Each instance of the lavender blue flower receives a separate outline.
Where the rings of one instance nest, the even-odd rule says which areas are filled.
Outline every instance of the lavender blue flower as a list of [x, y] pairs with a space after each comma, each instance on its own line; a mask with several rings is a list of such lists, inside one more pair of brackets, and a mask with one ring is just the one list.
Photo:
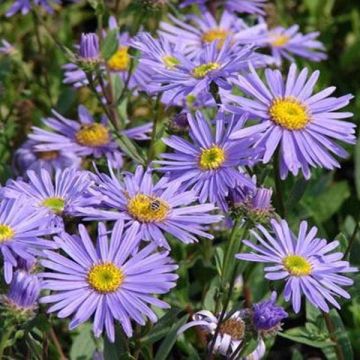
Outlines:
[[207, 0], [180, 0], [180, 7], [183, 8], [190, 5], [195, 4], [202, 6], [204, 6]]
[[81, 157], [86, 157], [90, 156], [96, 159], [101, 158], [104, 156], [111, 162], [112, 166], [117, 168], [121, 167], [123, 163], [122, 154], [116, 142], [110, 132], [107, 118], [102, 117], [100, 122], [96, 122], [94, 118], [84, 106], [79, 106], [78, 111], [79, 121], [68, 119], [53, 110], [54, 117], [48, 118], [43, 120], [44, 125], [52, 130], [47, 130], [36, 127], [33, 128], [33, 133], [29, 135], [29, 138], [39, 143], [36, 147], [36, 150], [43, 151], [62, 151], [71, 152]]
[[341, 286], [349, 286], [353, 284], [352, 280], [342, 275], [344, 273], [357, 271], [357, 269], [350, 266], [347, 261], [342, 260], [343, 254], [339, 252], [329, 253], [339, 246], [339, 241], [328, 242], [324, 239], [316, 238], [317, 228], [313, 226], [308, 233], [308, 225], [306, 221], [301, 222], [297, 238], [291, 230], [285, 220], [277, 221], [271, 220], [273, 236], [261, 225], [257, 226], [260, 235], [255, 231], [251, 231], [260, 244], [256, 245], [246, 239], [242, 242], [255, 252], [238, 254], [236, 258], [241, 260], [272, 264], [264, 269], [266, 273], [265, 278], [269, 280], [285, 280], [284, 297], [286, 301], [291, 300], [292, 306], [296, 313], [300, 312], [301, 302], [301, 296], [305, 295], [306, 299], [316, 307], [326, 312], [330, 311], [328, 303], [340, 309], [340, 305], [337, 301], [336, 297], [350, 298], [349, 293], [343, 290]]
[[61, 4], [61, 0], [15, 0], [10, 8], [7, 11], [5, 16], [10, 17], [14, 15], [19, 12], [23, 15], [25, 15], [31, 10], [33, 6], [38, 6], [42, 7], [45, 11], [51, 14], [55, 11], [54, 10], [52, 6], [54, 4]]
[[16, 271], [10, 285], [10, 288], [6, 296], [6, 301], [9, 305], [17, 310], [24, 311], [30, 311], [36, 308], [41, 288], [40, 281], [36, 275], [27, 273], [27, 272], [20, 270], [21, 271]]
[[50, 172], [54, 171], [56, 169], [64, 169], [70, 167], [76, 168], [76, 169], [80, 168], [81, 162], [81, 158], [76, 155], [75, 153], [61, 150], [45, 151], [41, 151], [37, 150], [37, 146], [41, 144], [33, 140], [28, 140], [15, 152], [13, 166], [17, 173], [26, 175], [26, 170], [32, 170], [39, 171], [40, 169], [44, 169]]
[[[184, 99], [190, 94], [196, 98], [201, 93], [210, 93], [210, 84], [214, 83], [220, 88], [227, 90], [231, 90], [232, 86], [231, 81], [236, 79], [236, 75], [241, 71], [247, 69], [249, 62], [253, 62], [257, 66], [264, 66], [265, 62], [263, 56], [254, 53], [251, 46], [240, 47], [235, 51], [229, 39], [227, 39], [219, 51], [217, 41], [211, 43], [205, 46], [200, 55], [196, 59], [192, 59], [177, 53], [177, 62], [176, 66], [166, 69], [162, 62], [154, 63], [153, 68], [154, 74], [151, 79], [151, 83], [148, 87], [149, 92], [173, 91], [173, 99], [181, 95]], [[140, 62], [144, 61], [141, 57]]]
[[312, 32], [305, 35], [299, 32], [299, 25], [294, 25], [289, 28], [277, 27], [268, 31], [267, 33], [263, 34], [263, 40], [257, 41], [257, 45], [270, 47], [276, 65], [280, 66], [283, 58], [284, 58], [292, 62], [295, 61], [293, 55], [295, 55], [313, 61], [320, 61], [326, 59], [327, 55], [324, 53], [325, 49], [324, 45], [316, 39], [319, 35], [319, 32]]
[[197, 236], [210, 238], [214, 237], [206, 232], [204, 226], [220, 221], [222, 216], [209, 214], [214, 208], [214, 204], [190, 205], [198, 199], [194, 191], [181, 191], [181, 183], [177, 181], [169, 182], [168, 177], [163, 177], [154, 185], [150, 168], [146, 171], [139, 165], [134, 174], [125, 173], [123, 181], [119, 180], [110, 168], [110, 176], [103, 174], [99, 174], [98, 186], [92, 191], [95, 197], [102, 197], [102, 205], [110, 210], [102, 210], [95, 208], [87, 208], [79, 209], [88, 220], [111, 220], [124, 219], [127, 226], [134, 223], [139, 224], [139, 231], [141, 239], [154, 242], [162, 247], [170, 248], [164, 234], [170, 234], [184, 243], [192, 243], [198, 241]]
[[265, 7], [267, 0], [226, 0], [225, 6], [228, 11], [233, 12], [245, 13], [259, 15], [265, 15], [264, 7]]
[[273, 292], [270, 299], [254, 304], [252, 308], [252, 317], [253, 323], [257, 331], [262, 332], [260, 333], [272, 332], [273, 330], [278, 331], [281, 327], [281, 321], [288, 316], [287, 312], [280, 306], [277, 306], [276, 303], [277, 293]]
[[49, 227], [40, 229], [44, 222], [44, 212], [40, 210], [36, 211], [30, 206], [29, 206], [22, 196], [17, 199], [2, 199], [0, 202], [0, 249], [4, 263], [4, 276], [6, 283], [10, 283], [13, 277], [13, 269], [18, 266], [18, 262], [19, 258], [31, 262], [35, 260], [34, 257], [39, 255], [43, 249], [56, 247], [54, 242], [40, 238], [42, 236], [54, 233], [54, 229]]
[[132, 336], [132, 330], [131, 319], [141, 325], [145, 325], [147, 317], [154, 323], [158, 318], [148, 305], [154, 305], [161, 308], [168, 308], [170, 305], [151, 295], [166, 293], [175, 286], [175, 282], [178, 277], [174, 272], [177, 267], [168, 256], [168, 252], [156, 252], [156, 244], [150, 244], [140, 250], [137, 245], [139, 241], [137, 237], [139, 224], [134, 224], [124, 233], [124, 222], [118, 221], [112, 231], [110, 241], [104, 224], [100, 223], [98, 227], [98, 238], [95, 247], [84, 225], [79, 225], [79, 233], [81, 238], [64, 233], [54, 239], [67, 257], [52, 251], [44, 251], [46, 258], [41, 262], [43, 266], [51, 271], [40, 274], [43, 281], [42, 288], [53, 291], [51, 295], [41, 298], [40, 302], [53, 304], [47, 311], [58, 313], [58, 318], [64, 318], [74, 314], [69, 326], [71, 330], [88, 320], [93, 314], [93, 330], [96, 337], [100, 336], [105, 328], [108, 339], [113, 342], [115, 338], [114, 322], [118, 320], [127, 336]]
[[79, 52], [79, 57], [80, 55], [81, 60], [85, 61], [96, 62], [100, 60], [100, 54], [99, 41], [98, 37], [96, 33], [83, 33], [81, 36]]
[[160, 156], [165, 160], [157, 161], [162, 167], [158, 170], [169, 172], [170, 178], [182, 182], [185, 188], [194, 190], [199, 196], [199, 202], [204, 203], [209, 201], [226, 210], [227, 206], [226, 198], [230, 190], [238, 186], [254, 188], [254, 184], [246, 174], [239, 171], [238, 167], [253, 164], [256, 160], [256, 151], [251, 147], [256, 139], [247, 138], [243, 141], [237, 142], [229, 139], [232, 134], [241, 128], [247, 117], [227, 116], [220, 111], [215, 119], [215, 132], [201, 113], [197, 112], [195, 117], [188, 113], [188, 120], [190, 128], [191, 143], [178, 136], [173, 136], [163, 139], [164, 143], [175, 150], [175, 153], [165, 153]]
[[336, 87], [329, 87], [315, 94], [313, 92], [320, 73], [315, 70], [308, 79], [308, 71], [305, 67], [298, 75], [296, 65], [292, 64], [285, 80], [279, 71], [267, 69], [265, 72], [266, 86], [252, 67], [250, 75], [245, 76], [239, 75], [236, 86], [252, 99], [239, 96], [228, 95], [228, 101], [232, 101], [241, 107], [240, 108], [228, 107], [232, 111], [241, 113], [245, 111], [256, 117], [262, 119], [260, 123], [237, 131], [231, 135], [231, 139], [242, 139], [255, 134], [260, 136], [255, 146], [264, 146], [263, 163], [269, 163], [277, 148], [279, 148], [280, 168], [280, 175], [282, 179], [286, 178], [289, 171], [296, 176], [301, 169], [306, 179], [311, 176], [310, 167], [323, 167], [327, 169], [333, 169], [341, 166], [332, 155], [332, 153], [342, 158], [347, 157], [347, 152], [333, 140], [338, 140], [352, 144], [356, 141], [354, 134], [356, 125], [341, 120], [352, 116], [351, 112], [338, 112], [338, 110], [347, 105], [353, 96], [349, 94], [338, 98], [328, 96], [335, 91]]
[[17, 180], [10, 180], [2, 190], [2, 193], [5, 198], [17, 198], [22, 196], [29, 207], [33, 207], [34, 211], [40, 211], [44, 214], [42, 227], [51, 225], [63, 228], [63, 217], [73, 217], [77, 215], [76, 207], [92, 206], [98, 204], [102, 200], [88, 194], [88, 188], [93, 184], [87, 171], [78, 171], [75, 169], [68, 168], [63, 170], [56, 169], [54, 176], [43, 168], [37, 172], [30, 170], [26, 173], [29, 181]]
[[[208, 11], [204, 11], [200, 16], [192, 15], [187, 17], [188, 21], [182, 21], [170, 15], [169, 18], [175, 25], [164, 22], [160, 22], [160, 29], [159, 33], [166, 39], [172, 43], [177, 44], [181, 43], [184, 48], [184, 53], [192, 58], [198, 56], [203, 48], [208, 44], [217, 41], [217, 45], [219, 50], [226, 40], [229, 39], [233, 45], [239, 45], [249, 44], [262, 40], [267, 27], [264, 22], [253, 26], [249, 26], [242, 20], [232, 13], [224, 11], [219, 21]], [[233, 46], [232, 49], [237, 50], [237, 46]], [[188, 23], [190, 20], [191, 24]]]

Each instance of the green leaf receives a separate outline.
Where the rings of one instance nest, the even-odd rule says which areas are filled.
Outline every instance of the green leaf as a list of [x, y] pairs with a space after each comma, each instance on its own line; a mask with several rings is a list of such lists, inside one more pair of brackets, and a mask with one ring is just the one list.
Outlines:
[[111, 343], [105, 335], [104, 340], [104, 360], [132, 360], [135, 358], [130, 355], [128, 348], [128, 343], [127, 345], [128, 340], [125, 334], [120, 327], [116, 326], [116, 333], [115, 342]]
[[187, 322], [189, 315], [184, 315], [181, 319], [172, 326], [168, 334], [161, 344], [158, 350], [154, 359], [155, 360], [166, 360], [176, 342], [177, 338], [177, 332], [179, 328]]
[[171, 327], [177, 319], [178, 314], [182, 311], [178, 308], [171, 308], [154, 326], [149, 333], [144, 336], [140, 341], [142, 343], [151, 344], [157, 341], [158, 341], [167, 335]]
[[95, 349], [96, 351], [96, 345], [92, 333], [91, 324], [85, 324], [79, 328], [79, 333], [75, 337], [72, 345], [70, 351], [70, 360], [83, 360], [92, 359]]
[[117, 29], [113, 29], [108, 32], [101, 46], [101, 53], [103, 57], [105, 60], [109, 60], [112, 56], [117, 51], [118, 47], [118, 31]]
[[298, 328], [293, 328], [285, 332], [277, 334], [280, 336], [287, 339], [310, 346], [321, 349], [330, 346], [334, 344], [329, 340], [326, 340], [322, 338], [317, 339], [313, 337], [310, 337], [310, 335], [306, 329], [302, 327], [296, 327]]

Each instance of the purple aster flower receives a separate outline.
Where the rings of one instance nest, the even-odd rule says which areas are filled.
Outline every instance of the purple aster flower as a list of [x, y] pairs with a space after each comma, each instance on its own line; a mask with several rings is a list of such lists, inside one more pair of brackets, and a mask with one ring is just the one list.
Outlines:
[[79, 171], [70, 168], [62, 170], [57, 169], [54, 176], [43, 168], [37, 172], [30, 170], [26, 173], [29, 181], [17, 180], [10, 180], [2, 190], [2, 195], [6, 198], [16, 198], [23, 196], [28, 206], [32, 207], [37, 211], [41, 210], [43, 214], [43, 226], [50, 224], [56, 226], [63, 227], [63, 216], [72, 217], [77, 215], [76, 211], [77, 207], [91, 206], [99, 203], [101, 199], [98, 199], [88, 193], [88, 188], [94, 183], [90, 178], [89, 173], [85, 171]]
[[33, 6], [38, 6], [42, 7], [45, 11], [49, 13], [53, 13], [54, 11], [53, 7], [52, 7], [51, 3], [58, 4], [62, 3], [61, 2], [60, 0], [32, 0], [34, 1], [28, 0], [15, 0], [12, 5], [8, 10], [6, 13], [6, 17], [10, 17], [19, 12], [23, 15], [25, 15], [30, 11]]
[[13, 164], [15, 169], [18, 173], [24, 173], [28, 170], [33, 170], [37, 171], [41, 169], [45, 169], [50, 172], [56, 169], [63, 169], [68, 167], [79, 168], [81, 164], [81, 158], [71, 152], [59, 150], [47, 151], [40, 151], [36, 149], [40, 143], [33, 140], [28, 140], [15, 152]]
[[100, 60], [100, 56], [99, 41], [98, 37], [96, 33], [83, 33], [81, 36], [79, 52], [79, 57], [80, 55], [81, 60], [85, 61], [96, 62]]
[[97, 159], [106, 156], [113, 166], [117, 168], [121, 167], [123, 163], [122, 155], [116, 142], [111, 135], [107, 117], [102, 117], [100, 122], [96, 122], [93, 117], [84, 106], [79, 106], [78, 111], [79, 121], [67, 119], [53, 110], [54, 117], [42, 120], [45, 125], [52, 130], [47, 130], [36, 127], [33, 128], [33, 133], [29, 135], [29, 138], [38, 142], [35, 150], [44, 151], [61, 151], [71, 152], [82, 157], [91, 156]]
[[43, 211], [35, 211], [32, 207], [28, 205], [26, 201], [22, 196], [17, 199], [3, 199], [0, 203], [0, 250], [3, 257], [4, 265], [4, 275], [6, 283], [10, 283], [13, 277], [13, 268], [18, 266], [18, 259], [20, 258], [29, 262], [34, 261], [34, 256], [38, 256], [44, 248], [52, 248], [55, 244], [51, 241], [41, 239], [40, 236], [48, 235], [55, 232], [51, 227], [39, 229], [43, 224], [45, 215]]
[[[261, 187], [254, 187], [252, 188], [248, 187], [238, 186], [229, 191], [228, 201], [231, 208], [237, 213], [242, 216], [245, 216], [251, 219], [256, 223], [260, 223], [267, 220], [270, 215], [271, 217], [273, 210], [271, 203], [272, 189]], [[253, 179], [254, 185], [256, 184], [255, 178]]]
[[277, 293], [273, 292], [270, 299], [254, 304], [252, 308], [252, 317], [253, 323], [257, 331], [264, 335], [274, 333], [281, 329], [281, 321], [288, 316], [287, 312], [280, 306], [277, 306], [276, 303]]
[[[347, 152], [333, 140], [339, 140], [351, 144], [355, 143], [355, 124], [341, 120], [351, 117], [353, 113], [336, 111], [349, 104], [353, 96], [349, 94], [338, 98], [328, 96], [335, 91], [336, 87], [329, 87], [313, 95], [313, 93], [320, 71], [314, 71], [308, 79], [308, 71], [305, 67], [298, 75], [296, 65], [292, 64], [286, 79], [282, 79], [280, 71], [267, 69], [265, 75], [267, 86], [260, 78], [252, 67], [250, 75], [245, 76], [239, 75], [236, 85], [251, 99], [239, 96], [232, 96], [232, 100], [242, 108], [237, 110], [230, 106], [230, 108], [241, 113], [245, 111], [262, 120], [260, 124], [254, 125], [237, 131], [230, 137], [234, 139], [241, 139], [254, 134], [260, 135], [256, 146], [263, 146], [265, 150], [263, 157], [263, 162], [268, 164], [278, 147], [280, 147], [280, 175], [282, 179], [286, 178], [289, 171], [296, 176], [301, 169], [306, 179], [310, 177], [310, 166], [331, 169], [340, 166], [331, 153], [343, 158], [347, 156]], [[227, 99], [230, 101], [230, 94]]]
[[144, 171], [142, 167], [138, 166], [134, 174], [126, 173], [121, 182], [110, 169], [111, 175], [99, 174], [99, 182], [97, 187], [94, 191], [94, 196], [103, 198], [102, 204], [112, 210], [103, 210], [87, 208], [80, 210], [90, 220], [111, 220], [124, 219], [127, 226], [136, 223], [140, 224], [139, 230], [141, 239], [149, 241], [154, 241], [160, 246], [170, 248], [163, 233], [168, 233], [185, 243], [192, 243], [198, 241], [196, 235], [208, 238], [214, 238], [204, 231], [204, 225], [215, 223], [221, 220], [221, 216], [208, 214], [214, 208], [214, 204], [190, 205], [198, 199], [194, 191], [181, 191], [181, 183], [177, 181], [170, 182], [166, 176], [161, 179], [154, 186], [151, 170]]
[[312, 61], [320, 61], [327, 58], [326, 54], [324, 53], [325, 49], [324, 45], [316, 39], [319, 35], [319, 32], [312, 32], [305, 35], [299, 32], [299, 25], [294, 25], [289, 28], [277, 27], [268, 31], [268, 33], [263, 35], [264, 40], [256, 43], [262, 46], [269, 46], [271, 49], [272, 55], [275, 61], [276, 65], [280, 66], [282, 62], [282, 57], [292, 62], [294, 61], [293, 54]]
[[182, 8], [186, 7], [190, 5], [196, 4], [200, 6], [205, 6], [207, 0], [180, 0], [180, 7]]
[[225, 6], [228, 11], [233, 12], [246, 13], [258, 15], [265, 15], [264, 6], [265, 8], [266, 2], [268, 0], [226, 0]]
[[12, 45], [6, 40], [5, 39], [1, 39], [0, 44], [0, 54], [6, 55], [10, 55], [16, 52], [16, 48]]
[[164, 69], [163, 65], [159, 63], [158, 66], [153, 67], [154, 73], [151, 84], [148, 90], [153, 92], [175, 90], [173, 97], [182, 95], [184, 98], [191, 93], [194, 97], [203, 92], [209, 92], [210, 83], [214, 83], [220, 88], [227, 90], [232, 90], [231, 81], [236, 79], [236, 75], [242, 70], [248, 69], [249, 62], [254, 62], [255, 66], [264, 65], [263, 58], [259, 55], [254, 53], [251, 46], [238, 47], [237, 51], [234, 51], [231, 41], [227, 39], [219, 51], [218, 46], [218, 42], [215, 41], [205, 46], [198, 58], [192, 60], [185, 56], [178, 55], [179, 64], [170, 69]]
[[12, 308], [19, 311], [33, 311], [37, 306], [38, 299], [40, 294], [41, 285], [37, 275], [31, 274], [21, 270], [20, 271], [16, 271], [10, 285], [10, 288], [5, 298], [5, 302]]
[[115, 338], [114, 321], [119, 321], [127, 336], [132, 336], [132, 330], [131, 319], [141, 325], [145, 325], [147, 317], [154, 323], [158, 318], [148, 305], [154, 305], [161, 308], [169, 308], [167, 304], [152, 295], [166, 293], [175, 286], [175, 282], [178, 277], [174, 272], [177, 267], [168, 256], [168, 252], [156, 252], [156, 244], [150, 244], [140, 250], [137, 245], [138, 224], [134, 224], [123, 234], [124, 223], [120, 221], [115, 224], [109, 243], [108, 232], [101, 222], [98, 227], [98, 239], [95, 247], [84, 225], [79, 225], [80, 238], [63, 232], [60, 237], [54, 238], [60, 248], [68, 257], [64, 256], [52, 251], [45, 251], [46, 259], [42, 260], [42, 265], [53, 271], [40, 274], [43, 279], [43, 288], [53, 291], [51, 295], [41, 298], [40, 302], [53, 304], [48, 311], [58, 313], [58, 318], [64, 318], [74, 314], [69, 326], [70, 331], [86, 321], [93, 315], [93, 330], [96, 337], [100, 336], [105, 328], [108, 339], [113, 342]]
[[169, 172], [170, 178], [182, 182], [185, 188], [190, 188], [199, 194], [199, 202], [204, 203], [209, 201], [226, 210], [227, 206], [225, 199], [228, 195], [230, 189], [240, 186], [254, 188], [254, 184], [249, 177], [239, 171], [238, 167], [253, 164], [256, 154], [252, 147], [255, 139], [248, 138], [240, 142], [229, 140], [230, 136], [244, 125], [246, 117], [239, 118], [233, 115], [228, 117], [220, 111], [215, 120], [215, 130], [214, 132], [201, 112], [197, 112], [195, 118], [188, 114], [191, 143], [178, 136], [173, 136], [163, 139], [164, 143], [175, 150], [175, 153], [165, 153], [161, 155], [164, 160], [158, 161], [162, 166], [159, 170]]
[[344, 273], [357, 271], [357, 268], [350, 267], [349, 262], [342, 260], [343, 254], [339, 252], [329, 253], [339, 245], [339, 241], [328, 242], [324, 239], [316, 238], [317, 228], [313, 226], [307, 234], [308, 225], [306, 221], [301, 222], [298, 237], [290, 230], [285, 220], [277, 221], [271, 220], [273, 236], [261, 225], [257, 225], [261, 236], [257, 232], [251, 231], [260, 244], [256, 245], [246, 239], [242, 242], [256, 252], [239, 254], [235, 257], [241, 260], [272, 264], [264, 269], [266, 273], [265, 278], [269, 280], [285, 280], [284, 297], [286, 301], [291, 300], [294, 311], [298, 314], [301, 304], [301, 295], [304, 294], [308, 301], [325, 312], [330, 311], [327, 302], [336, 307], [341, 308], [335, 297], [343, 297], [349, 300], [350, 296], [341, 286], [349, 286], [353, 284], [352, 280], [342, 275]]
[[[175, 25], [164, 22], [160, 22], [160, 34], [174, 44], [183, 44], [185, 54], [194, 57], [198, 56], [203, 48], [208, 44], [217, 41], [217, 45], [219, 50], [228, 38], [232, 44], [250, 44], [262, 39], [267, 27], [264, 22], [254, 26], [249, 26], [242, 20], [235, 15], [226, 11], [224, 11], [219, 21], [208, 11], [204, 11], [201, 16], [192, 15], [187, 17], [194, 25], [189, 24], [170, 15], [169, 17]], [[232, 49], [238, 49], [233, 46]]]

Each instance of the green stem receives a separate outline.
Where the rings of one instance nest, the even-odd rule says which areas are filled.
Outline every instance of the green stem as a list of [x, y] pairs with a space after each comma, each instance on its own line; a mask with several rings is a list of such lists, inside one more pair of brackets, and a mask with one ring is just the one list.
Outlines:
[[12, 326], [8, 326], [7, 329], [5, 329], [3, 334], [2, 335], [0, 342], [0, 359], [3, 359], [3, 355], [6, 348], [6, 345], [12, 334], [14, 330], [14, 327]]
[[276, 198], [276, 205], [277, 211], [282, 218], [285, 218], [286, 215], [285, 210], [283, 195], [282, 191], [283, 187], [283, 183], [280, 178], [279, 163], [279, 156], [278, 154], [274, 156], [273, 165], [273, 171], [275, 184]]
[[360, 222], [358, 218], [357, 221], [350, 239], [348, 245], [344, 254], [344, 258], [345, 260], [348, 256], [354, 243], [356, 239], [356, 236], [359, 230]]
[[156, 100], [155, 107], [154, 106], [155, 112], [155, 116], [154, 118], [152, 131], [150, 144], [148, 154], [148, 164], [154, 159], [155, 155], [155, 149], [157, 130], [158, 124], [160, 116], [160, 96], [158, 96]]
[[323, 316], [330, 336], [330, 339], [335, 343], [335, 347], [336, 355], [338, 360], [346, 360], [341, 347], [339, 343], [338, 342], [336, 334], [336, 329], [329, 314], [325, 312], [323, 312]]

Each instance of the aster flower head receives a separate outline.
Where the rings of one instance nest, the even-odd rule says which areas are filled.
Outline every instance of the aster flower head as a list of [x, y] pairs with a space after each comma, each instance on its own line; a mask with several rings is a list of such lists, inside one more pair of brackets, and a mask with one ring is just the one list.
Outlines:
[[247, 261], [259, 262], [271, 265], [264, 268], [266, 273], [265, 278], [269, 280], [285, 280], [284, 297], [286, 301], [291, 300], [292, 306], [296, 313], [300, 312], [301, 302], [301, 296], [305, 295], [306, 299], [316, 307], [326, 312], [329, 312], [329, 303], [337, 308], [341, 308], [335, 297], [350, 299], [350, 295], [341, 287], [353, 285], [353, 281], [341, 274], [348, 272], [353, 272], [358, 270], [350, 266], [347, 261], [342, 260], [343, 254], [339, 252], [331, 252], [339, 245], [338, 241], [328, 242], [315, 236], [318, 228], [312, 227], [308, 233], [308, 223], [304, 220], [300, 225], [298, 237], [293, 233], [285, 220], [277, 221], [271, 219], [271, 224], [273, 235], [268, 232], [262, 225], [258, 225], [258, 232], [252, 231], [258, 242], [258, 246], [247, 240], [243, 243], [254, 251], [250, 253], [237, 254], [236, 258]]
[[41, 211], [45, 215], [43, 219], [43, 226], [53, 225], [63, 227], [63, 216], [73, 217], [77, 215], [76, 207], [95, 205], [101, 200], [89, 195], [88, 188], [93, 184], [88, 172], [84, 171], [79, 171], [70, 168], [63, 170], [57, 169], [53, 177], [46, 169], [41, 169], [37, 172], [30, 170], [27, 173], [28, 181], [19, 180], [10, 180], [6, 186], [2, 189], [3, 196], [7, 198], [14, 198], [23, 197], [29, 207], [32, 206], [35, 211]]
[[247, 116], [240, 117], [232, 115], [227, 117], [224, 113], [219, 112], [215, 120], [215, 132], [200, 111], [194, 116], [188, 115], [191, 143], [178, 136], [173, 136], [163, 139], [164, 143], [175, 150], [175, 153], [165, 153], [161, 155], [164, 160], [156, 162], [163, 166], [159, 170], [169, 172], [170, 178], [182, 182], [185, 188], [190, 188], [199, 194], [199, 200], [202, 204], [208, 201], [216, 204], [226, 211], [227, 207], [225, 199], [229, 193], [230, 189], [240, 186], [254, 188], [251, 179], [238, 169], [238, 167], [253, 164], [255, 160], [256, 152], [252, 149], [253, 139], [248, 138], [239, 142], [230, 140], [230, 135], [240, 129]]
[[98, 227], [98, 238], [94, 246], [84, 225], [79, 225], [80, 238], [64, 233], [54, 239], [67, 257], [51, 251], [46, 251], [42, 265], [50, 271], [39, 274], [43, 280], [42, 288], [51, 290], [52, 294], [44, 297], [39, 301], [52, 304], [47, 311], [56, 312], [59, 318], [73, 316], [69, 326], [70, 330], [89, 320], [93, 315], [93, 332], [98, 338], [105, 329], [108, 339], [113, 342], [115, 338], [114, 321], [120, 322], [123, 329], [127, 336], [132, 336], [132, 320], [141, 325], [145, 325], [147, 317], [154, 323], [158, 318], [148, 305], [154, 305], [161, 308], [169, 308], [168, 304], [153, 296], [155, 294], [164, 294], [174, 287], [178, 276], [173, 272], [178, 268], [168, 256], [168, 252], [156, 252], [156, 244], [150, 244], [140, 250], [137, 245], [138, 224], [134, 224], [124, 233], [124, 223], [120, 220], [113, 228], [109, 241], [108, 232], [101, 222]]
[[5, 298], [5, 302], [9, 307], [17, 312], [28, 313], [34, 311], [37, 306], [39, 296], [41, 287], [39, 278], [34, 274], [30, 274], [25, 271], [21, 270], [15, 272], [13, 279], [11, 282], [9, 290]]
[[169, 234], [185, 243], [192, 243], [198, 241], [197, 237], [213, 238], [205, 230], [206, 225], [220, 221], [222, 217], [208, 213], [214, 209], [214, 204], [190, 205], [198, 199], [194, 191], [182, 191], [181, 182], [169, 181], [168, 177], [163, 177], [154, 185], [150, 168], [145, 170], [139, 165], [134, 174], [126, 173], [121, 181], [110, 168], [110, 176], [100, 173], [97, 186], [94, 191], [94, 196], [103, 198], [101, 205], [109, 210], [100, 210], [96, 208], [85, 208], [81, 210], [88, 220], [111, 220], [124, 219], [127, 226], [135, 223], [139, 224], [139, 236], [144, 240], [153, 241], [162, 247], [170, 248], [164, 234]]
[[99, 61], [100, 55], [99, 41], [98, 37], [96, 33], [83, 33], [81, 36], [79, 52], [79, 55], [82, 61], [89, 62], [95, 62]]
[[[242, 20], [232, 13], [224, 11], [219, 21], [208, 11], [204, 11], [200, 16], [192, 15], [188, 16], [186, 21], [182, 21], [173, 16], [168, 16], [174, 25], [167, 22], [160, 22], [160, 34], [166, 39], [175, 44], [182, 43], [184, 48], [184, 53], [192, 58], [198, 56], [203, 48], [212, 42], [217, 41], [217, 46], [219, 50], [227, 39], [234, 45], [254, 43], [262, 38], [267, 26], [264, 22], [253, 26], [249, 26]], [[237, 47], [233, 45], [232, 49], [236, 51]]]
[[41, 169], [45, 169], [50, 172], [54, 171], [56, 169], [63, 169], [68, 167], [79, 168], [81, 164], [81, 158], [74, 153], [60, 150], [46, 151], [41, 151], [37, 150], [37, 146], [41, 144], [34, 140], [29, 139], [15, 152], [13, 166], [17, 173], [25, 174], [27, 170], [33, 170], [38, 171]]
[[329, 87], [315, 94], [313, 92], [320, 73], [316, 70], [308, 78], [308, 71], [305, 67], [298, 75], [296, 65], [292, 64], [285, 80], [278, 70], [265, 70], [266, 85], [259, 77], [255, 70], [251, 67], [251, 73], [246, 76], [239, 75], [236, 85], [250, 98], [229, 95], [229, 99], [241, 107], [237, 110], [232, 105], [230, 110], [242, 113], [247, 110], [254, 117], [262, 119], [260, 123], [240, 130], [234, 133], [231, 138], [240, 139], [256, 134], [260, 136], [255, 146], [264, 146], [263, 162], [268, 164], [275, 152], [279, 147], [280, 175], [282, 179], [286, 178], [289, 171], [296, 176], [301, 169], [306, 179], [310, 177], [310, 167], [323, 167], [327, 169], [333, 169], [341, 166], [332, 154], [343, 158], [347, 156], [347, 152], [334, 141], [338, 140], [351, 144], [355, 143], [355, 124], [341, 120], [353, 116], [351, 112], [339, 112], [337, 111], [347, 105], [353, 96], [349, 94], [338, 98], [329, 96], [335, 91], [336, 87]]
[[297, 56], [314, 61], [320, 61], [327, 58], [324, 45], [316, 39], [320, 34], [317, 32], [312, 32], [305, 35], [299, 32], [299, 25], [294, 25], [289, 28], [277, 27], [268, 31], [267, 34], [264, 34], [265, 41], [258, 42], [259, 45], [270, 47], [276, 65], [280, 66], [283, 58], [284, 58], [292, 62], [295, 60], [293, 56]]
[[177, 59], [180, 63], [169, 69], [164, 69], [163, 63], [154, 64], [153, 68], [154, 72], [151, 83], [148, 87], [149, 92], [173, 91], [173, 99], [180, 95], [185, 100], [189, 93], [195, 97], [202, 93], [210, 93], [209, 88], [211, 83], [215, 83], [220, 88], [227, 90], [231, 90], [232, 86], [231, 81], [235, 79], [237, 74], [241, 71], [247, 69], [249, 61], [253, 61], [255, 65], [265, 64], [262, 57], [254, 53], [251, 46], [239, 47], [235, 52], [229, 39], [227, 39], [219, 51], [217, 40], [211, 43], [204, 47], [204, 48], [196, 59], [191, 59], [185, 56], [178, 54]]
[[28, 205], [26, 201], [22, 196], [17, 199], [2, 199], [0, 202], [0, 251], [2, 255], [4, 263], [4, 276], [6, 283], [10, 283], [13, 277], [13, 269], [19, 265], [19, 258], [24, 261], [33, 262], [43, 249], [55, 247], [54, 242], [43, 239], [40, 237], [54, 233], [54, 229], [49, 227], [39, 229], [43, 224], [45, 215], [43, 211], [35, 211], [32, 207]]
[[[230, 207], [234, 212], [236, 214], [242, 217], [246, 217], [251, 220], [255, 223], [261, 223], [267, 221], [269, 217], [271, 217], [273, 212], [273, 208], [271, 202], [272, 193], [272, 189], [268, 188], [260, 187], [254, 187], [252, 188], [248, 187], [238, 186], [229, 191], [228, 202]], [[253, 178], [254, 186], [256, 185], [256, 180]]]
[[52, 14], [54, 11], [52, 4], [59, 4], [62, 2], [59, 0], [15, 0], [10, 8], [7, 11], [5, 16], [10, 17], [20, 12], [22, 15], [26, 15], [34, 6], [39, 6], [45, 10], [48, 13]]
[[259, 15], [265, 15], [264, 7], [265, 7], [267, 0], [226, 0], [225, 6], [228, 11], [233, 12], [245, 13]]
[[273, 292], [270, 299], [254, 304], [252, 308], [252, 321], [257, 331], [260, 332], [263, 336], [277, 334], [275, 333], [281, 329], [281, 321], [288, 316], [287, 312], [280, 306], [277, 306], [276, 303], [277, 293]]
[[43, 120], [44, 125], [52, 130], [47, 130], [36, 127], [33, 128], [33, 133], [29, 135], [29, 138], [40, 143], [35, 147], [39, 151], [64, 151], [71, 152], [81, 157], [91, 156], [97, 159], [105, 156], [111, 163], [115, 167], [121, 167], [123, 162], [121, 153], [116, 142], [111, 135], [108, 119], [103, 116], [98, 123], [85, 107], [81, 105], [78, 109], [78, 121], [65, 118], [60, 114], [53, 110], [54, 117], [48, 118]]
[[183, 8], [191, 5], [196, 4], [203, 7], [204, 6], [205, 6], [207, 0], [180, 0], [180, 7]]

